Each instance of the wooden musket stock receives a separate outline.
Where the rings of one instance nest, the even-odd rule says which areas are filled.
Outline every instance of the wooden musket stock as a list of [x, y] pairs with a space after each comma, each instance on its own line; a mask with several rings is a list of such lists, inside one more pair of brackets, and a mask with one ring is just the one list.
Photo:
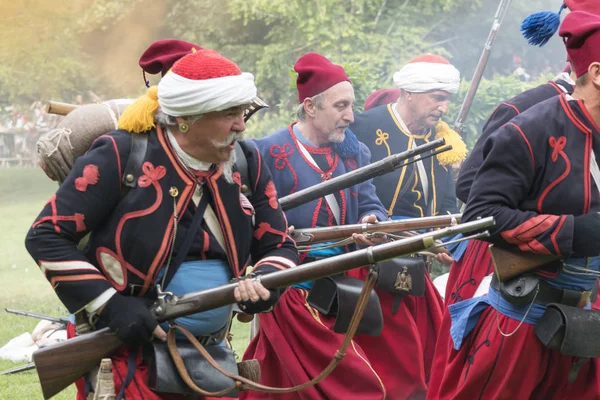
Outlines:
[[552, 255], [544, 255], [501, 248], [490, 244], [488, 248], [490, 252], [496, 276], [500, 282], [509, 280], [527, 272], [534, 270], [559, 259], [559, 257]]
[[[344, 272], [356, 268], [399, 256], [415, 253], [433, 245], [437, 239], [462, 233], [483, 230], [495, 224], [492, 217], [451, 227], [372, 247], [264, 275], [258, 278], [267, 289], [280, 288]], [[33, 355], [44, 397], [48, 399], [60, 392], [95, 366], [104, 358], [108, 356], [122, 344], [118, 337], [107, 328], [82, 335], [58, 344], [39, 349]], [[197, 313], [235, 303], [234, 290], [237, 284], [232, 283], [211, 289], [168, 298], [163, 303], [159, 301], [152, 306], [151, 311], [159, 321], [173, 320], [178, 317]]]

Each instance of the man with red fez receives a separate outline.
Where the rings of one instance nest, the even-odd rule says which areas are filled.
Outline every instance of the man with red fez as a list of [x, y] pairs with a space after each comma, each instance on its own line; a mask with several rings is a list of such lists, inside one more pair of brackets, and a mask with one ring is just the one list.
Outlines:
[[433, 399], [511, 398], [538, 399], [597, 398], [600, 392], [593, 365], [586, 360], [598, 356], [598, 312], [590, 309], [590, 295], [600, 272], [600, 200], [598, 193], [600, 186], [597, 159], [600, 153], [600, 16], [575, 10], [567, 15], [560, 28], [577, 80], [573, 94], [561, 94], [532, 107], [492, 133], [483, 146], [483, 162], [473, 182], [463, 219], [469, 221], [485, 216], [493, 216], [497, 223], [491, 230], [490, 242], [517, 252], [557, 256], [558, 260], [501, 283], [494, 274], [487, 296], [460, 301], [448, 307], [450, 319], [444, 321], [438, 342], [428, 397]]
[[[77, 159], [69, 175], [45, 206], [26, 236], [26, 247], [71, 313], [84, 313], [96, 329], [109, 326], [125, 344], [112, 355], [116, 388], [120, 398], [143, 399], [184, 398], [152, 391], [147, 384], [148, 364], [141, 356], [140, 347], [148, 348], [152, 337], [165, 341], [167, 326], [156, 322], [146, 306], [156, 297], [157, 285], [178, 295], [219, 286], [244, 275], [248, 258], [255, 260], [254, 271], [258, 275], [297, 265], [298, 255], [294, 244], [287, 234], [287, 222], [277, 202], [270, 172], [254, 145], [239, 142], [247, 159], [249, 174], [254, 182], [253, 195], [248, 198], [240, 192], [240, 174], [236, 169], [233, 149], [245, 129], [243, 110], [257, 94], [253, 76], [240, 70], [236, 64], [214, 51], [199, 48], [175, 62], [159, 83], [124, 111], [119, 120], [120, 129], [99, 137], [85, 155]], [[223, 344], [232, 312], [229, 306], [181, 318], [175, 321], [208, 345]], [[240, 307], [249, 313], [268, 311], [275, 303], [280, 293], [267, 290], [257, 280], [241, 280], [234, 294]], [[136, 154], [133, 135], [146, 135], [147, 148], [143, 153]], [[131, 157], [141, 157], [141, 171], [134, 169], [125, 175]], [[76, 245], [90, 231], [89, 241], [83, 251]], [[257, 235], [257, 226], [269, 226], [268, 232]], [[165, 56], [159, 63], [166, 64], [174, 58]], [[77, 398], [85, 399], [87, 393], [80, 391]]]
[[[300, 58], [293, 68], [297, 71], [298, 109], [298, 121], [256, 141], [266, 164], [271, 170], [277, 192], [282, 196], [288, 195], [369, 164], [371, 155], [365, 145], [358, 142], [348, 127], [354, 119], [352, 109], [355, 99], [352, 85], [343, 68], [317, 53], [308, 53]], [[344, 339], [344, 335], [333, 331], [335, 317], [320, 314], [308, 299], [315, 282], [306, 282], [290, 288], [284, 293], [272, 313], [261, 315], [258, 335], [251, 342], [243, 358], [256, 358], [262, 365], [261, 383], [272, 386], [287, 387], [303, 383], [319, 375], [328, 364]], [[368, 181], [285, 212], [288, 222], [296, 228], [306, 228], [388, 220], [385, 210], [377, 198], [372, 181]], [[379, 377], [358, 345], [353, 342], [344, 359], [330, 375], [315, 386], [296, 393], [277, 396], [282, 399], [354, 399], [359, 400], [384, 399], [386, 391]], [[311, 250], [300, 255], [300, 262], [306, 262], [344, 253], [348, 248], [335, 247], [326, 249]], [[245, 392], [239, 397], [244, 400], [273, 398], [257, 392]], [[354, 235], [356, 244], [369, 245], [374, 243], [362, 235]]]
[[[451, 96], [458, 91], [460, 79], [458, 70], [441, 56], [426, 55], [414, 59], [393, 75], [399, 93], [393, 94], [386, 103], [356, 116], [355, 121], [350, 127], [357, 137], [369, 147], [375, 162], [390, 155], [402, 152], [440, 137], [446, 138], [455, 147], [451, 154], [441, 154], [436, 158], [427, 159], [374, 179], [377, 194], [392, 219], [438, 215], [458, 212], [455, 196], [451, 165], [465, 157], [466, 149], [459, 136], [440, 119], [446, 113]], [[375, 369], [382, 377], [388, 393], [388, 399], [405, 399], [422, 397], [426, 392], [437, 334], [442, 318], [442, 300], [424, 267], [417, 270], [425, 288], [424, 294], [399, 296], [394, 292], [378, 291], [384, 317], [384, 329], [382, 335], [376, 338], [360, 335], [356, 339], [365, 351]], [[440, 262], [451, 263], [451, 257], [444, 254]], [[364, 275], [364, 271], [359, 271], [359, 276]]]

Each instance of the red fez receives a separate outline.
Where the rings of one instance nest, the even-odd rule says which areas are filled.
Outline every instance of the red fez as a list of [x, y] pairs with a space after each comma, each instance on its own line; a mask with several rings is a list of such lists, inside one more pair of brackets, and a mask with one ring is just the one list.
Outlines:
[[164, 76], [176, 61], [195, 50], [201, 50], [202, 47], [185, 41], [170, 39], [162, 40], [152, 43], [140, 57], [139, 64], [143, 71], [152, 74], [158, 74], [159, 72]]
[[298, 74], [296, 82], [298, 93], [299, 102], [302, 103], [305, 99], [321, 93], [339, 83], [345, 81], [351, 82], [347, 76], [343, 67], [339, 65], [331, 63], [327, 58], [317, 53], [312, 52], [304, 55], [295, 63], [294, 69]]
[[584, 11], [590, 13], [597, 14], [595, 15], [600, 15], [600, 1], [596, 0], [565, 0], [565, 4], [570, 11]]
[[400, 97], [401, 89], [399, 88], [391, 88], [389, 89], [385, 89], [377, 90], [373, 92], [369, 95], [365, 101], [364, 108], [365, 111], [376, 107], [394, 102]]
[[559, 33], [565, 43], [568, 54], [576, 74], [578, 78], [587, 72], [589, 65], [594, 62], [600, 62], [600, 16], [586, 12], [580, 11], [573, 11], [566, 16], [560, 28]]

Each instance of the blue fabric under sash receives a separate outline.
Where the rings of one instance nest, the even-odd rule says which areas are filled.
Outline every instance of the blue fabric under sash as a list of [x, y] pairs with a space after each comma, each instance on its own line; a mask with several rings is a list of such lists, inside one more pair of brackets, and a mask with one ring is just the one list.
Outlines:
[[531, 324], [535, 324], [544, 313], [546, 307], [539, 304], [532, 304], [528, 314], [527, 311], [531, 305], [517, 306], [508, 302], [494, 289], [490, 287], [487, 295], [480, 297], [469, 299], [453, 304], [448, 307], [452, 321], [450, 332], [454, 345], [454, 349], [459, 350], [462, 344], [463, 339], [473, 330], [479, 319], [482, 312], [489, 306], [493, 307], [502, 314], [519, 321], [526, 315], [524, 323]]
[[[487, 296], [469, 299], [453, 304], [448, 307], [452, 321], [450, 332], [456, 350], [460, 349], [463, 340], [474, 328], [478, 321], [481, 314], [489, 305], [502, 314], [519, 321], [532, 325], [536, 324], [546, 310], [545, 306], [536, 303], [518, 306], [508, 302], [494, 289], [490, 287]], [[586, 271], [600, 271], [600, 256], [591, 258], [571, 258], [564, 261], [565, 265], [556, 278], [541, 278], [552, 286], [564, 289], [590, 291], [597, 283], [597, 276]], [[588, 304], [584, 309], [590, 309], [592, 305]]]
[[584, 258], [571, 258], [567, 259], [563, 262], [563, 266], [559, 272], [557, 277], [551, 278], [542, 277], [542, 279], [552, 286], [564, 289], [587, 291], [592, 290], [597, 284], [598, 273], [600, 270], [600, 257], [588, 257]]
[[[468, 245], [469, 241], [464, 241], [447, 245], [446, 248], [451, 254], [454, 261], [458, 262], [461, 258], [465, 251]], [[453, 237], [443, 238], [441, 242], [445, 242], [457, 240], [463, 237], [462, 233]], [[415, 217], [399, 216], [391, 216], [391, 220], [400, 220], [411, 219]], [[419, 230], [418, 233], [424, 233], [426, 230]]]
[[[165, 290], [171, 291], [177, 296], [197, 291], [209, 289], [229, 283], [232, 277], [232, 273], [228, 264], [222, 260], [195, 260], [182, 263]], [[178, 318], [175, 320], [176, 324], [184, 327], [190, 331], [194, 336], [200, 336], [214, 333], [224, 328], [228, 321], [232, 307], [231, 305], [205, 311], [200, 313]], [[165, 272], [165, 268], [161, 268], [156, 282], [160, 282]], [[162, 329], [168, 329], [168, 323], [161, 323]]]
[[[336, 247], [328, 248], [324, 249], [312, 250], [308, 252], [307, 257], [311, 257], [316, 259], [320, 259], [327, 258], [343, 254], [344, 252], [344, 246], [340, 246]], [[311, 291], [314, 281], [307, 281], [302, 283], [290, 286], [293, 288], [298, 288], [307, 290]], [[324, 246], [329, 245], [333, 242], [325, 242], [318, 245], [319, 246]]]

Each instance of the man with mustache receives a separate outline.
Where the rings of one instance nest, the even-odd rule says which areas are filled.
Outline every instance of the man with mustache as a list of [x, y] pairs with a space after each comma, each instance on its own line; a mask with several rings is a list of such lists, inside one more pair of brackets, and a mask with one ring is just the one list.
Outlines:
[[[350, 128], [361, 142], [368, 146], [375, 161], [410, 149], [441, 137], [454, 146], [452, 151], [413, 164], [374, 179], [377, 194], [392, 219], [441, 215], [458, 212], [452, 173], [452, 164], [461, 161], [466, 153], [466, 147], [456, 132], [452, 131], [440, 118], [448, 111], [448, 103], [458, 90], [460, 81], [459, 71], [446, 58], [429, 54], [415, 58], [394, 74], [394, 82], [399, 89], [399, 95], [390, 103], [374, 107], [357, 116]], [[425, 395], [430, 374], [437, 334], [443, 316], [442, 300], [425, 269], [414, 269], [424, 283], [424, 294], [417, 296], [382, 290], [377, 291], [382, 307], [384, 318], [384, 329], [382, 335], [376, 338], [362, 335], [357, 336], [357, 340], [382, 378], [388, 392], [388, 399], [399, 400], [421, 398]], [[445, 254], [439, 254], [437, 259], [449, 265], [453, 259]], [[394, 91], [379, 92], [379, 97], [385, 97]], [[378, 101], [373, 96], [366, 105], [370, 106]]]
[[[354, 118], [352, 108], [355, 100], [353, 87], [343, 67], [332, 63], [319, 53], [307, 53], [297, 61], [294, 68], [297, 73], [298, 107], [298, 121], [265, 137], [255, 141], [273, 175], [274, 188], [283, 197], [368, 164], [370, 159], [369, 151], [347, 128]], [[260, 330], [249, 346], [243, 358], [258, 358], [262, 369], [261, 383], [279, 387], [288, 387], [303, 383], [317, 376], [327, 366], [342, 343], [344, 335], [333, 331], [335, 318], [319, 313], [307, 299], [313, 287], [313, 281], [287, 289], [271, 314], [260, 314]], [[370, 180], [285, 212], [288, 222], [296, 228], [306, 228], [388, 220], [384, 209], [375, 195], [375, 189]], [[345, 358], [329, 376], [315, 386], [295, 393], [277, 395], [282, 399], [326, 399], [377, 400], [385, 398], [385, 390], [379, 377], [358, 345], [354, 342], [349, 347]], [[342, 253], [356, 246], [352, 245], [310, 251], [299, 256], [302, 263]], [[240, 398], [247, 400], [274, 398], [273, 395], [256, 392], [243, 392]], [[356, 244], [369, 245], [374, 243], [363, 235], [354, 234]]]
[[[295, 266], [299, 255], [287, 232], [287, 222], [277, 201], [270, 172], [254, 145], [241, 142], [253, 188], [249, 198], [241, 193], [240, 174], [234, 165], [234, 147], [245, 129], [244, 110], [257, 94], [253, 76], [240, 70], [238, 66], [215, 51], [190, 46], [165, 74], [162, 80], [123, 112], [119, 120], [119, 129], [98, 138], [86, 154], [77, 159], [69, 175], [48, 202], [27, 234], [26, 247], [71, 313], [84, 313], [95, 328], [109, 327], [125, 344], [112, 355], [116, 390], [120, 391], [118, 398], [155, 400], [182, 397], [154, 392], [147, 384], [148, 364], [139, 351], [151, 349], [152, 336], [165, 341], [168, 325], [156, 322], [147, 307], [156, 298], [157, 285], [178, 295], [219, 286], [244, 276], [250, 255], [255, 262], [253, 272], [258, 275]], [[175, 323], [186, 328], [207, 345], [219, 346], [224, 343], [231, 317], [232, 306], [175, 319]], [[235, 292], [239, 307], [248, 313], [266, 312], [277, 302], [280, 292], [266, 289], [258, 280], [240, 280]], [[125, 175], [132, 157], [141, 157], [141, 171], [134, 169]], [[80, 251], [76, 245], [90, 231], [86, 248]], [[257, 236], [255, 226], [269, 226], [269, 231]], [[138, 153], [140, 138], [145, 134], [146, 150]], [[79, 386], [78, 399], [85, 399], [87, 394], [84, 387]], [[169, 43], [170, 53], [182, 43]]]

